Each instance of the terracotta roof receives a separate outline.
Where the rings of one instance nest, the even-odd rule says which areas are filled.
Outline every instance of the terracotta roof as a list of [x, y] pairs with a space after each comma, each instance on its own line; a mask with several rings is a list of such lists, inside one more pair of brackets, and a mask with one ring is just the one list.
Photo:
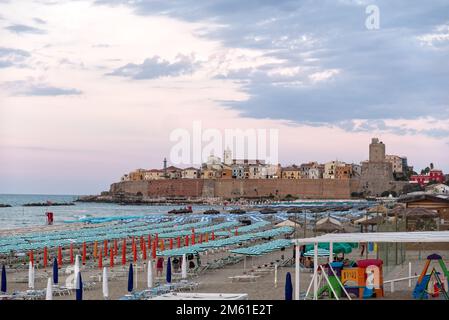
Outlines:
[[398, 202], [407, 203], [425, 200], [433, 201], [435, 202], [448, 203], [449, 205], [449, 198], [448, 196], [438, 195], [434, 195], [426, 193], [416, 193], [414, 194], [401, 196], [398, 200]]

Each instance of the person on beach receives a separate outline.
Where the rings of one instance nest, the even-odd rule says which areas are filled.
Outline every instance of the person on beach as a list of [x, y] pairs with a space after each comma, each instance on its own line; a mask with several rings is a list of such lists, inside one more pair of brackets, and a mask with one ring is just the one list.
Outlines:
[[157, 271], [157, 276], [162, 276], [163, 274], [163, 269], [164, 259], [163, 257], [159, 257], [157, 261], [156, 269]]

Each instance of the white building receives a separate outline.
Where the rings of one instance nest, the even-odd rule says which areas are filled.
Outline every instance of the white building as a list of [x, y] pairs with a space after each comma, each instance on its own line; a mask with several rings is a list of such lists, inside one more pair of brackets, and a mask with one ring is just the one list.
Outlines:
[[192, 167], [190, 167], [182, 170], [181, 175], [182, 179], [196, 179], [198, 178], [200, 174], [200, 170], [196, 168]]
[[344, 162], [338, 161], [332, 161], [325, 163], [324, 167], [323, 178], [326, 179], [335, 179], [336, 167], [339, 166], [344, 166], [345, 164]]

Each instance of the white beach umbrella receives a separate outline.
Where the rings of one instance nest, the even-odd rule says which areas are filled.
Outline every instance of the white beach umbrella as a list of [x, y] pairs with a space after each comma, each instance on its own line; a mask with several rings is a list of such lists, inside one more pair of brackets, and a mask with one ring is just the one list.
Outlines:
[[30, 289], [34, 289], [35, 277], [34, 266], [30, 260], [29, 265], [28, 282], [28, 288]]
[[151, 258], [148, 262], [147, 280], [147, 286], [150, 290], [153, 286], [153, 278], [152, 263]]
[[52, 288], [52, 279], [50, 278], [49, 277], [47, 283], [46, 296], [46, 300], [52, 300], [53, 295]]
[[103, 270], [103, 288], [102, 286], [103, 291], [103, 295], [106, 300], [109, 296], [108, 278], [108, 276], [107, 267], [104, 267]]
[[185, 279], [187, 278], [187, 263], [186, 254], [183, 254], [182, 267], [182, 278]]
[[75, 276], [75, 283], [78, 276], [79, 271], [80, 273], [80, 268], [79, 255], [76, 255], [75, 260], [74, 272]]

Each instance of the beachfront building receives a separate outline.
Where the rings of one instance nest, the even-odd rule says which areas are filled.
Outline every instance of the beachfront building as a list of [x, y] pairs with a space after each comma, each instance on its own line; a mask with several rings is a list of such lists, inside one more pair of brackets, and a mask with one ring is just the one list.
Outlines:
[[245, 166], [242, 164], [234, 164], [231, 166], [232, 170], [232, 178], [237, 179], [245, 179], [246, 177], [245, 170]]
[[228, 165], [224, 164], [223, 164], [221, 172], [221, 174], [220, 178], [223, 179], [231, 179], [233, 178], [232, 173], [232, 167]]
[[131, 181], [130, 178], [129, 174], [125, 174], [121, 177], [120, 181]]
[[282, 179], [301, 179], [301, 172], [300, 168], [296, 165], [290, 165], [292, 166], [282, 168]]
[[409, 182], [413, 184], [417, 184], [423, 187], [431, 182], [438, 183], [443, 183], [445, 179], [445, 177], [442, 170], [432, 169], [427, 174], [413, 175], [410, 177], [410, 181]]
[[164, 170], [156, 169], [149, 169], [151, 170], [146, 170], [144, 173], [144, 180], [156, 180], [165, 179]]
[[344, 162], [335, 160], [336, 161], [331, 161], [324, 164], [324, 168], [323, 177], [325, 179], [335, 179], [336, 172], [336, 168], [339, 166], [344, 166], [345, 164]]
[[172, 179], [178, 179], [182, 178], [182, 169], [178, 168], [174, 166], [170, 166], [166, 168], [166, 172], [167, 178]]
[[260, 172], [259, 174], [261, 179], [279, 179], [281, 176], [281, 165], [279, 164], [274, 165], [272, 164], [267, 164], [265, 165], [260, 167]]
[[299, 166], [301, 174], [301, 177], [304, 179], [309, 179], [309, 173], [310, 169], [316, 168], [320, 165], [317, 162], [313, 161], [312, 162], [304, 163]]
[[323, 177], [324, 169], [324, 165], [320, 165], [314, 168], [311, 168], [308, 173], [308, 179], [322, 179]]
[[183, 179], [196, 179], [198, 178], [200, 174], [200, 170], [196, 168], [192, 167], [187, 167], [189, 168], [182, 169], [181, 175]]
[[439, 183], [441, 184], [434, 184], [430, 185], [425, 188], [426, 192], [430, 193], [435, 194], [449, 195], [449, 186], [445, 184]]
[[145, 174], [147, 170], [143, 169], [136, 169], [136, 170], [129, 173], [129, 181], [143, 181], [145, 178]]
[[339, 165], [335, 167], [335, 179], [348, 179], [352, 178], [353, 174], [352, 169], [352, 165], [350, 164], [346, 164], [342, 165]]

